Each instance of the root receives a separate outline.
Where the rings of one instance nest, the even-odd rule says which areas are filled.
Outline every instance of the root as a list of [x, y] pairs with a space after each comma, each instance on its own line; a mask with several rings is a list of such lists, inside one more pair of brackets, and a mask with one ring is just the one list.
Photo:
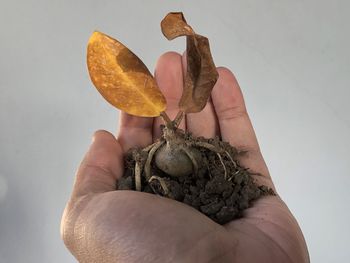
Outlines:
[[219, 154], [221, 153], [217, 153], [217, 155], [219, 158], [224, 170], [224, 178], [227, 179], [227, 170], [222, 158], [223, 157]]
[[228, 151], [225, 151], [226, 154], [233, 164], [235, 169], [237, 168], [237, 164], [233, 159], [229, 153]]
[[147, 180], [150, 180], [151, 176], [151, 164], [153, 157], [156, 152], [164, 143], [164, 141], [160, 141], [156, 143], [155, 143], [151, 149], [150, 149], [145, 165], [145, 176]]
[[206, 163], [207, 170], [210, 178], [211, 180], [213, 178], [208, 164]]
[[[148, 179], [149, 184], [152, 180], [158, 180], [164, 192], [165, 197], [166, 196], [169, 196], [170, 190], [169, 192], [169, 188], [168, 188], [164, 179], [165, 178], [162, 178], [158, 176], [151, 176], [149, 180]], [[155, 189], [152, 188], [153, 191], [156, 192]]]
[[187, 157], [188, 156], [192, 163], [193, 167], [193, 172], [194, 176], [197, 176], [198, 174], [198, 165], [197, 161], [189, 150], [184, 147], [182, 147], [181, 150], [186, 153]]
[[[142, 171], [141, 162], [136, 160], [135, 165], [135, 187], [136, 191], [141, 191], [142, 187], [141, 180]], [[143, 149], [141, 151], [148, 152], [151, 150], [161, 142], [159, 141], [157, 142], [152, 144], [148, 146]], [[150, 163], [152, 160], [151, 158]]]
[[228, 178], [228, 181], [231, 181], [235, 175], [236, 175], [241, 172], [239, 171], [241, 170], [237, 170], [235, 173]]
[[196, 146], [205, 148], [216, 153], [221, 153], [224, 152], [220, 149], [219, 149], [213, 145], [209, 143], [203, 142], [196, 142], [194, 145]]
[[158, 143], [160, 142], [158, 141], [154, 143], [150, 145], [149, 145], [142, 149], [142, 151], [148, 152]]
[[205, 148], [211, 151], [216, 153], [219, 158], [220, 161], [223, 167], [224, 171], [224, 178], [227, 179], [227, 170], [222, 158], [221, 153], [226, 152], [229, 156], [230, 160], [231, 158], [232, 162], [234, 162], [233, 160], [227, 151], [223, 151], [223, 150], [209, 143], [203, 142], [196, 142], [195, 145], [196, 146]]
[[141, 191], [141, 171], [140, 162], [138, 161], [136, 161], [135, 168], [135, 187], [136, 191]]

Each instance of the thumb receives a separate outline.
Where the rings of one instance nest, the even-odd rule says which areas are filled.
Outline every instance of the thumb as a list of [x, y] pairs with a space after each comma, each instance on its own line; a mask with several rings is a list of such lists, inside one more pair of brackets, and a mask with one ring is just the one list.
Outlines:
[[116, 183], [118, 178], [122, 177], [124, 169], [123, 164], [123, 154], [121, 145], [111, 133], [102, 130], [94, 133], [92, 143], [81, 164], [77, 172], [72, 195], [78, 197], [93, 193], [99, 193], [116, 190]]

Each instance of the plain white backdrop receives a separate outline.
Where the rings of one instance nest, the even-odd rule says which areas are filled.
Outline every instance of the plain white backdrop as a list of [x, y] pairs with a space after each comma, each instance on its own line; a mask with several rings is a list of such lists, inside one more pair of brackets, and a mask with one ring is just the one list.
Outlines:
[[350, 227], [349, 191], [350, 181], [350, 72], [349, 1], [296, 0], [184, 1], [123, 1], [13, 0], [0, 0], [0, 262], [36, 262], [76, 262], [65, 248], [59, 234], [60, 217], [71, 191], [75, 171], [89, 144], [93, 132], [99, 128], [117, 132], [118, 111], [106, 103], [91, 84], [86, 67], [86, 45], [91, 32], [97, 29], [120, 40], [138, 55], [153, 72], [157, 58], [164, 52], [171, 50], [183, 52], [185, 45], [184, 38], [169, 43], [161, 34], [159, 24], [164, 15], [171, 11], [183, 11], [188, 21], [198, 33], [208, 36], [216, 65], [231, 68], [240, 83], [263, 152], [278, 191], [297, 218], [306, 238], [312, 262], [345, 262], [349, 259]]

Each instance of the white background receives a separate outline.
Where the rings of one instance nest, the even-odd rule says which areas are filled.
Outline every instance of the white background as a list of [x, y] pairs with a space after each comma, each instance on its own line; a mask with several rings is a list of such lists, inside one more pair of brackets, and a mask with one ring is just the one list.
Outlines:
[[184, 38], [169, 43], [161, 34], [159, 24], [164, 15], [170, 11], [183, 11], [189, 23], [200, 33], [209, 37], [216, 65], [229, 67], [236, 75], [241, 85], [254, 126], [277, 189], [297, 218], [306, 238], [312, 262], [345, 262], [349, 259], [350, 213], [349, 205], [350, 167], [350, 76], [349, 1], [294, 0], [188, 1], [83, 1], [43, 0], [1, 1], [0, 8], [0, 262], [75, 262], [60, 240], [59, 227], [61, 214], [71, 191], [75, 170], [88, 146], [93, 132], [98, 129], [117, 130], [117, 111], [106, 103], [93, 87], [87, 73], [85, 61], [87, 40], [92, 31], [97, 29], [118, 39], [139, 55], [152, 72], [158, 56], [169, 50], [182, 52], [185, 46]]

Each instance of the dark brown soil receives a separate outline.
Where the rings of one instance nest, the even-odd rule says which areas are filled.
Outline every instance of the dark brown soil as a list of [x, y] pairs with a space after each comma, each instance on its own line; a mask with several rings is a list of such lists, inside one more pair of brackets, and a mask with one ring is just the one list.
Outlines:
[[[230, 155], [234, 161], [232, 161], [227, 154], [222, 154], [222, 160], [226, 168], [226, 179], [224, 168], [216, 153], [206, 148], [193, 146], [198, 149], [201, 155], [201, 159], [197, 175], [191, 174], [187, 176], [172, 177], [165, 173], [157, 167], [154, 160], [151, 162], [151, 175], [163, 178], [167, 186], [169, 193], [166, 197], [185, 203], [193, 207], [209, 217], [214, 221], [220, 224], [224, 224], [242, 216], [242, 211], [251, 206], [253, 201], [264, 195], [274, 195], [273, 190], [263, 186], [258, 186], [254, 181], [249, 170], [239, 165], [235, 157], [239, 154], [237, 150], [227, 143], [220, 141], [218, 137], [213, 139], [195, 138], [187, 133], [183, 133], [184, 140], [194, 145], [192, 142], [202, 142], [209, 143], [218, 148], [222, 149]], [[125, 174], [122, 179], [118, 182], [118, 189], [123, 190], [135, 190], [135, 159], [144, 165], [148, 156], [148, 152], [142, 151], [142, 149], [133, 149], [126, 154], [125, 163]], [[165, 191], [158, 180], [152, 180], [149, 184], [144, 176], [144, 168], [141, 177], [142, 186], [141, 191], [156, 194], [161, 196], [165, 196]]]

